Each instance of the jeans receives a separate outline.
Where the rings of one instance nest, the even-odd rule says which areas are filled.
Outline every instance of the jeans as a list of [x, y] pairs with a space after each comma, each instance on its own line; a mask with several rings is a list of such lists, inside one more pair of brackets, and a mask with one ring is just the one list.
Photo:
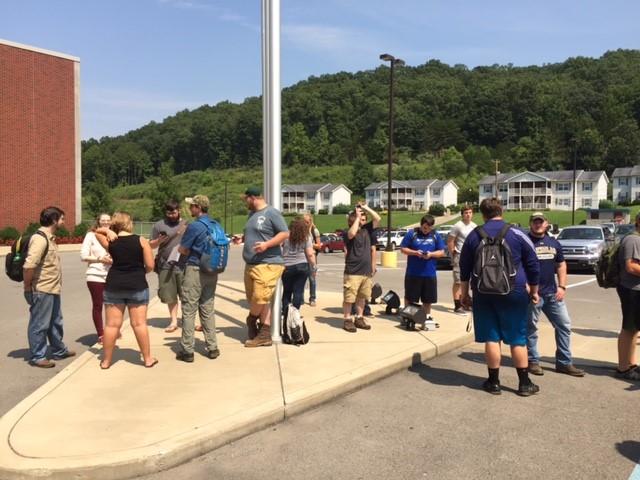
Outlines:
[[[309, 301], [312, 302], [316, 300], [316, 291], [317, 285], [316, 278], [309, 269], [308, 279], [309, 281]], [[303, 289], [304, 291], [304, 287], [303, 285]]]
[[530, 304], [529, 310], [528, 331], [527, 346], [529, 362], [535, 363], [539, 363], [540, 357], [538, 350], [537, 351], [538, 329], [537, 324], [543, 311], [554, 328], [555, 332], [556, 352], [556, 365], [568, 365], [572, 363], [570, 345], [571, 321], [564, 301], [557, 301], [554, 294], [546, 294], [541, 296], [538, 305]]
[[194, 352], [195, 340], [194, 333], [196, 312], [199, 313], [201, 323], [208, 351], [213, 351], [217, 349], [217, 343], [214, 310], [214, 300], [218, 274], [202, 274], [197, 266], [187, 265], [185, 269], [181, 293], [183, 325], [180, 345], [185, 353], [191, 354]]
[[61, 311], [61, 299], [60, 295], [37, 292], [33, 292], [30, 308], [30, 317], [28, 327], [28, 337], [30, 353], [30, 363], [46, 359], [47, 343], [47, 339], [51, 348], [51, 353], [54, 358], [63, 356], [67, 353], [67, 348], [63, 341], [63, 319]]
[[288, 311], [288, 307], [291, 302], [298, 310], [304, 301], [304, 292], [306, 281], [309, 276], [309, 266], [306, 262], [290, 266], [286, 266], [285, 270], [282, 276], [283, 287], [282, 308], [282, 314], [286, 317]]

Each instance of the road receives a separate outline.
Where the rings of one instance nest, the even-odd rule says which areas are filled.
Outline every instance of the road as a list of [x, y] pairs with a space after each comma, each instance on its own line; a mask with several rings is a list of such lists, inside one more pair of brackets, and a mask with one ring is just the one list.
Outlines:
[[[640, 422], [627, 420], [625, 412], [635, 413], [638, 385], [611, 378], [611, 364], [587, 368], [588, 376], [579, 380], [551, 372], [541, 379], [542, 394], [525, 400], [508, 391], [496, 398], [476, 389], [486, 374], [480, 349], [474, 344], [407, 371], [400, 372], [380, 382], [233, 443], [172, 470], [142, 477], [146, 480], [227, 478], [232, 479], [275, 478], [424, 478], [609, 478], [626, 480], [640, 457]], [[2, 276], [0, 283], [0, 304], [4, 305], [0, 327], [0, 381], [4, 386], [0, 404], [2, 414], [64, 367], [47, 370], [27, 366], [26, 327], [28, 316], [19, 285]], [[588, 274], [570, 274], [567, 301], [576, 332], [595, 329], [592, 334], [611, 338], [611, 349], [616, 349], [615, 336], [620, 323], [619, 304], [615, 291], [599, 289]], [[76, 253], [63, 253], [65, 338], [71, 348], [82, 352], [95, 341], [83, 266]], [[344, 255], [335, 253], [320, 255], [319, 290], [340, 291]], [[380, 269], [376, 277], [385, 290], [393, 289], [402, 294], [405, 261], [401, 257], [398, 269]], [[241, 280], [243, 267], [239, 248], [234, 246], [225, 279]], [[440, 300], [450, 302], [451, 272], [439, 271]], [[504, 368], [503, 384], [513, 387], [517, 383], [513, 369]], [[148, 276], [151, 287], [155, 291], [155, 275]]]

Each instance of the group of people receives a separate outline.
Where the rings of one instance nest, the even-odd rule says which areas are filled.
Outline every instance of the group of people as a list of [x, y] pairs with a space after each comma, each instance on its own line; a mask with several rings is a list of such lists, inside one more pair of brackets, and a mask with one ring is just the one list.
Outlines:
[[[567, 289], [567, 269], [560, 244], [547, 234], [548, 220], [541, 211], [530, 216], [529, 231], [511, 227], [503, 220], [500, 200], [484, 199], [479, 208], [485, 223], [479, 228], [472, 221], [473, 209], [464, 206], [461, 219], [448, 234], [447, 242], [452, 261], [454, 312], [463, 315], [472, 310], [476, 341], [484, 343], [488, 377], [482, 387], [491, 394], [500, 394], [501, 342], [509, 345], [519, 380], [518, 395], [527, 396], [538, 393], [539, 387], [530, 380], [529, 374], [544, 375], [537, 346], [539, 321], [543, 312], [556, 330], [556, 371], [580, 378], [585, 372], [573, 365], [570, 346], [571, 322], [564, 300]], [[159, 363], [151, 354], [146, 318], [149, 290], [145, 275], [155, 269], [159, 281], [158, 296], [168, 306], [170, 321], [167, 332], [178, 329], [178, 304], [182, 309], [182, 332], [176, 359], [193, 363], [197, 313], [210, 360], [220, 356], [216, 335], [214, 308], [217, 274], [202, 272], [199, 267], [212, 219], [207, 215], [211, 204], [205, 195], [195, 195], [188, 205], [193, 222], [182, 221], [178, 202], [171, 200], [165, 204], [165, 218], [154, 225], [150, 241], [133, 233], [132, 217], [123, 212], [99, 215], [93, 228], [86, 236], [81, 249], [81, 259], [87, 263], [87, 284], [92, 300], [92, 317], [103, 351], [100, 367], [107, 370], [113, 362], [113, 352], [127, 308], [145, 368]], [[248, 306], [246, 347], [271, 346], [271, 301], [280, 278], [283, 283], [282, 315], [285, 320], [290, 307], [301, 309], [306, 281], [316, 279], [318, 234], [310, 215], [295, 218], [288, 226], [281, 213], [266, 202], [259, 187], [249, 187], [243, 195], [250, 214], [245, 227], [242, 256], [245, 262], [244, 281]], [[60, 307], [61, 267], [54, 231], [64, 224], [64, 212], [55, 206], [41, 211], [39, 235], [32, 235], [24, 269], [25, 298], [30, 307], [28, 334], [31, 365], [48, 368], [56, 364], [46, 356], [48, 339], [54, 361], [76, 355], [63, 342], [62, 312]], [[343, 294], [344, 330], [351, 333], [372, 328], [364, 319], [364, 311], [371, 296], [372, 278], [376, 272], [375, 229], [381, 220], [377, 212], [360, 202], [346, 219]], [[437, 302], [436, 260], [445, 254], [445, 241], [434, 228], [434, 217], [424, 214], [418, 227], [406, 233], [400, 249], [408, 257], [405, 278], [405, 304], [420, 304], [431, 321], [431, 305]], [[618, 289], [624, 320], [618, 341], [619, 361], [617, 375], [636, 381], [640, 376], [634, 353], [640, 321], [640, 235], [630, 235], [623, 240], [620, 257], [621, 283]], [[511, 290], [505, 295], [488, 294], [478, 290], [476, 253], [486, 239], [501, 237], [512, 258], [514, 276]], [[640, 233], [640, 214], [635, 223]], [[103, 305], [107, 316], [102, 326]]]

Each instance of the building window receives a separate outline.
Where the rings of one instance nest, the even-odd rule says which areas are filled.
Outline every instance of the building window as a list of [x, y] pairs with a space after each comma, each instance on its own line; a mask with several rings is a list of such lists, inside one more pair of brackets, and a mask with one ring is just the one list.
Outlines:
[[439, 188], [434, 188], [433, 191], [433, 196], [439, 196], [441, 193], [441, 189]]
[[315, 193], [311, 192], [307, 192], [306, 198], [308, 199], [306, 200], [311, 200], [311, 201], [315, 200]]
[[640, 177], [635, 177], [635, 183], [636, 185], [640, 185]]
[[583, 182], [582, 185], [582, 191], [585, 192], [591, 192], [592, 190], [592, 183], [590, 182]]
[[636, 192], [635, 198], [636, 200], [640, 200], [640, 192]]
[[618, 179], [618, 185], [621, 186], [628, 186], [628, 178], [626, 177], [621, 177], [619, 178]]
[[416, 189], [415, 192], [415, 196], [419, 197], [423, 197], [425, 194], [425, 190], [423, 189]]
[[592, 205], [592, 200], [589, 198], [585, 198], [583, 199], [582, 200], [582, 207], [591, 207]]
[[499, 192], [507, 192], [508, 190], [508, 185], [506, 184], [499, 184]]
[[556, 191], [559, 192], [567, 192], [571, 190], [571, 184], [569, 183], [557, 183], [556, 186]]
[[331, 196], [331, 193], [323, 193], [323, 200], [330, 200]]
[[483, 193], [487, 194], [488, 193], [492, 193], [493, 191], [493, 187], [490, 185], [484, 185], [483, 188]]

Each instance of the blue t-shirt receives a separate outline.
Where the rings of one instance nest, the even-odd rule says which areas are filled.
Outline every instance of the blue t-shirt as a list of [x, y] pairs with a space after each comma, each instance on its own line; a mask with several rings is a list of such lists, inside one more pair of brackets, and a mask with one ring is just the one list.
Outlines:
[[533, 236], [530, 232], [529, 237], [533, 244], [540, 266], [539, 294], [543, 295], [550, 294], [554, 294], [557, 292], [556, 275], [556, 269], [558, 264], [564, 262], [564, 258], [561, 245], [557, 240], [545, 234], [542, 238]]
[[[425, 252], [432, 252], [440, 250], [444, 250], [445, 246], [443, 239], [438, 232], [432, 231], [425, 235], [422, 231], [410, 230], [405, 236], [400, 244], [401, 248], [408, 248]], [[436, 273], [437, 259], [425, 259], [412, 255], [407, 258], [406, 276], [431, 277], [436, 277]]]
[[[505, 240], [511, 249], [514, 265], [517, 271], [514, 286], [514, 290], [524, 291], [527, 283], [531, 285], [539, 285], [540, 267], [533, 244], [526, 233], [514, 227], [506, 233]], [[460, 257], [460, 271], [461, 281], [471, 281], [471, 287], [475, 289], [475, 279], [471, 279], [474, 263], [475, 252], [481, 241], [477, 230], [473, 230], [466, 238]], [[487, 220], [483, 227], [490, 237], [497, 236], [505, 223], [501, 220]]]
[[200, 257], [206, 246], [206, 243], [208, 227], [202, 222], [210, 223], [210, 218], [206, 214], [189, 224], [181, 240], [180, 245], [182, 247], [190, 250], [189, 256], [187, 257], [186, 264], [189, 265], [199, 265]]

